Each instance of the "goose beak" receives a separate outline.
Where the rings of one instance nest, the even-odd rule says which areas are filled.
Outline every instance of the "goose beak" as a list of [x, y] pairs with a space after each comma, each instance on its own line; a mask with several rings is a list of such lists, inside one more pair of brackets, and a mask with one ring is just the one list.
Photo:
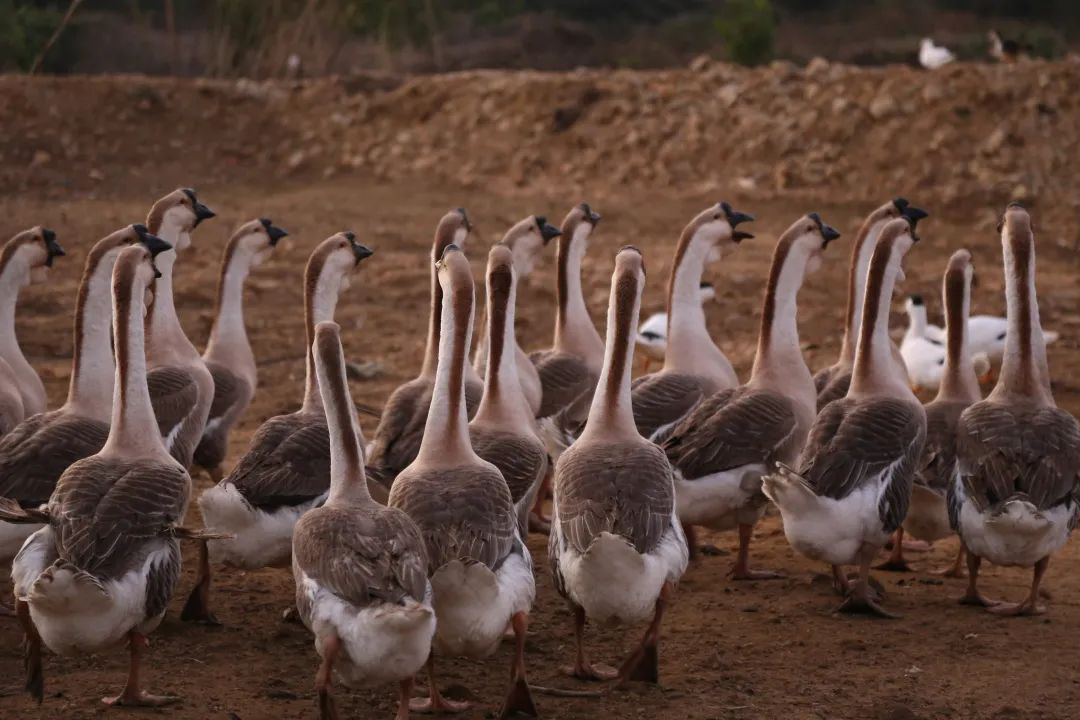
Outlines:
[[172, 249], [172, 245], [155, 235], [149, 233], [145, 226], [140, 225], [136, 225], [135, 230], [139, 238], [139, 242], [151, 253], [151, 257], [154, 258], [161, 253]]
[[358, 265], [363, 260], [374, 254], [373, 250], [361, 244], [355, 243], [354, 239], [355, 237], [353, 233], [347, 231], [346, 235], [349, 239], [352, 246], [355, 259], [355, 264]]
[[908, 205], [901, 210], [902, 215], [907, 218], [913, 229], [914, 229], [919, 221], [929, 216], [929, 213], [923, 209]]
[[841, 233], [833, 227], [822, 222], [821, 231], [824, 240], [823, 245], [823, 249], [832, 241], [840, 237]]
[[738, 243], [745, 239], [754, 239], [754, 234], [744, 231], [737, 230], [733, 230], [732, 235], [733, 240]]
[[56, 234], [52, 229], [43, 228], [42, 232], [46, 247], [47, 255], [45, 267], [52, 267], [54, 258], [67, 255], [56, 239]]
[[460, 207], [455, 210], [461, 215], [463, 226], [467, 232], [471, 232], [474, 229], [467, 215], [466, 210], [462, 207]]
[[544, 245], [561, 234], [561, 230], [547, 223], [546, 218], [542, 216], [536, 216], [536, 222], [539, 228]]
[[275, 247], [282, 238], [286, 237], [290, 234], [282, 228], [269, 224], [266, 229], [269, 239], [269, 243], [271, 247]]
[[586, 203], [582, 203], [581, 208], [585, 215], [585, 220], [589, 223], [594, 226], [601, 220], [602, 216], [596, 212]]
[[201, 202], [195, 201], [193, 207], [196, 218], [193, 228], [198, 226], [203, 221], [215, 217], [217, 214]]
[[730, 204], [726, 202], [721, 202], [720, 204], [723, 211], [730, 226], [734, 228], [740, 224], [746, 222], [754, 221], [754, 216], [750, 214], [734, 210]]

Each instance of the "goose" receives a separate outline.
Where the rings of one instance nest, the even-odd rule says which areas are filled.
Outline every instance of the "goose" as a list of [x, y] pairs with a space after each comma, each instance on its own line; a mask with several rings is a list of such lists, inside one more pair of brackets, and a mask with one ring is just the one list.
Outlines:
[[[934, 542], [954, 533], [950, 526], [946, 502], [946, 495], [956, 473], [956, 432], [960, 415], [967, 407], [981, 399], [981, 392], [973, 365], [967, 335], [967, 317], [974, 271], [970, 252], [961, 248], [950, 257], [943, 281], [943, 299], [946, 310], [947, 344], [943, 374], [936, 398], [925, 406], [927, 430], [923, 453], [916, 467], [910, 507], [903, 524], [898, 530], [889, 561], [876, 567], [883, 570], [910, 571], [903, 555], [903, 535], [904, 531], [921, 541]], [[962, 577], [960, 566], [963, 556], [962, 546], [953, 566], [943, 574]]]
[[[999, 363], [1004, 354], [1008, 328], [1008, 318], [983, 314], [969, 317], [967, 325], [967, 335], [973, 358], [981, 365], [985, 363]], [[947, 335], [941, 327], [927, 323], [925, 305], [919, 295], [911, 295], [905, 306], [910, 319], [909, 329], [905, 334], [905, 341], [909, 333], [914, 336], [922, 336], [943, 346]], [[1042, 329], [1044, 344], [1051, 344], [1059, 338], [1059, 333]], [[982, 376], [986, 371], [976, 370]]]
[[[531, 215], [519, 221], [508, 230], [498, 243], [512, 250], [516, 276], [520, 282], [530, 274], [540, 253], [552, 239], [558, 237], [561, 231], [548, 223], [545, 216]], [[519, 379], [525, 396], [534, 414], [541, 415], [544, 402], [544, 385], [538, 369], [529, 355], [522, 350], [515, 337], [514, 346], [514, 355], [518, 368]], [[478, 345], [473, 364], [478, 373], [484, 373], [487, 362], [487, 349], [486, 338], [482, 337]]]
[[936, 45], [931, 38], [924, 37], [921, 41], [918, 56], [920, 64], [923, 68], [933, 70], [955, 61], [956, 57], [949, 49], [943, 46]]
[[694, 525], [703, 525], [716, 529], [739, 528], [739, 552], [730, 576], [736, 580], [768, 579], [781, 577], [778, 573], [749, 569], [749, 547], [753, 531], [767, 504], [761, 489], [761, 479], [779, 461], [790, 464], [798, 458], [816, 414], [816, 392], [800, 348], [797, 321], [797, 295], [806, 274], [818, 270], [824, 249], [840, 234], [813, 212], [793, 223], [778, 239], [765, 292], [757, 352], [748, 383], [721, 391], [703, 400], [661, 444], [674, 471], [678, 515], [688, 539], [691, 553], [695, 553]]
[[901, 261], [918, 237], [907, 218], [892, 220], [884, 226], [870, 262], [853, 377], [846, 397], [830, 403], [817, 415], [795, 469], [778, 462], [777, 471], [763, 479], [763, 492], [780, 508], [786, 539], [800, 554], [832, 564], [838, 585], [847, 585], [840, 573], [841, 565], [858, 563], [858, 576], [840, 610], [844, 612], [869, 612], [884, 617], [896, 617], [881, 607], [869, 590], [869, 571], [872, 560], [905, 518], [910, 499], [912, 481], [921, 453], [926, 431], [925, 411], [903, 378], [896, 372], [888, 330], [888, 314], [895, 281], [902, 276]]
[[[903, 359], [911, 386], [917, 391], [924, 388], [937, 390], [943, 380], [947, 358], [944, 331], [926, 322], [926, 307], [921, 295], [911, 295], [905, 303], [905, 309], [909, 318], [909, 323], [899, 348], [900, 354]], [[984, 353], [969, 354], [965, 358], [972, 366], [976, 375], [980, 377], [986, 375], [990, 369], [990, 361]]]
[[[667, 312], [659, 312], [651, 315], [639, 326], [636, 338], [636, 345], [637, 349], [644, 359], [643, 374], [648, 374], [649, 368], [653, 362], [664, 363], [666, 350], [667, 318]], [[714, 299], [716, 294], [712, 282], [702, 281], [699, 287], [699, 301], [703, 304]]]
[[[100, 451], [106, 442], [112, 410], [114, 365], [110, 334], [111, 280], [114, 265], [121, 251], [129, 245], [140, 242], [149, 247], [159, 247], [161, 241], [149, 233], [144, 225], [129, 225], [99, 240], [88, 253], [76, 301], [72, 369], [67, 400], [59, 409], [30, 416], [0, 440], [0, 496], [15, 501], [24, 509], [37, 508], [47, 503], [61, 475], [73, 463]], [[8, 566], [27, 537], [40, 526], [0, 522], [0, 562]]]
[[187, 469], [191, 466], [195, 448], [202, 435], [214, 396], [213, 379], [201, 356], [185, 334], [176, 313], [173, 295], [173, 271], [178, 252], [187, 249], [191, 244], [190, 233], [203, 222], [216, 214], [199, 201], [191, 188], [181, 188], [163, 197], [152, 206], [146, 224], [151, 232], [171, 244], [172, 248], [156, 260], [161, 276], [153, 284], [153, 299], [148, 313], [147, 330], [147, 379], [159, 430], [170, 453]]
[[752, 234], [736, 229], [738, 225], [753, 220], [753, 216], [735, 210], [725, 202], [720, 202], [700, 213], [686, 225], [677, 244], [668, 283], [667, 304], [668, 315], [667, 350], [661, 371], [635, 379], [632, 390], [634, 419], [640, 433], [647, 438], [654, 439], [671, 427], [693, 409], [702, 398], [737, 385], [739, 380], [726, 356], [713, 342], [706, 327], [704, 311], [699, 300], [701, 276], [706, 263], [720, 260], [734, 249], [743, 239], [752, 238]]
[[487, 327], [489, 356], [487, 360], [484, 393], [476, 413], [469, 425], [470, 442], [477, 456], [497, 467], [506, 482], [516, 509], [521, 537], [526, 537], [528, 530], [528, 516], [548, 467], [548, 455], [518, 378], [516, 358], [514, 354], [514, 326], [517, 280], [512, 252], [506, 246], [496, 245], [489, 251], [487, 273]]
[[116, 371], [114, 397], [108, 440], [99, 452], [74, 463], [63, 473], [47, 506], [41, 510], [23, 510], [9, 501], [2, 506], [5, 519], [25, 519], [47, 524], [28, 538], [13, 564], [17, 613], [26, 635], [27, 688], [39, 703], [44, 697], [41, 645], [59, 655], [96, 653], [127, 639], [130, 653], [129, 677], [121, 694], [103, 700], [110, 705], [164, 705], [179, 698], [149, 694], [142, 686], [142, 663], [148, 635], [161, 622], [180, 574], [181, 556], [178, 539], [192, 534], [181, 527], [192, 486], [187, 471], [168, 453], [159, 434], [145, 431], [156, 422], [147, 387], [144, 347], [144, 299], [158, 271], [153, 260], [171, 247], [161, 240], [125, 248], [116, 261], [112, 281]]
[[518, 528], [518, 518], [506, 481], [494, 465], [481, 459], [471, 448], [464, 396], [466, 357], [472, 334], [474, 292], [470, 266], [462, 251], [454, 244], [447, 245], [435, 269], [447, 302], [442, 303], [437, 370], [422, 442], [415, 460], [398, 475], [391, 489], [388, 506], [402, 510], [417, 524], [425, 541], [437, 623], [432, 652], [428, 659], [429, 697], [412, 708], [425, 711], [460, 711], [468, 705], [445, 699], [439, 691], [434, 669], [434, 654], [485, 657], [495, 652], [509, 623], [516, 637], [510, 686], [499, 717], [516, 712], [537, 716], [525, 676], [524, 647], [529, 611], [535, 596], [531, 557]]
[[[397, 387], [388, 398], [367, 453], [367, 465], [369, 476], [373, 474], [385, 485], [389, 486], [397, 474], [415, 459], [423, 435], [435, 379], [437, 365], [443, 293], [434, 266], [450, 243], [462, 249], [472, 229], [464, 209], [459, 208], [445, 214], [438, 223], [431, 252], [432, 268], [430, 272], [431, 306], [426, 344], [421, 372], [416, 378]], [[466, 407], [470, 416], [474, 415], [483, 391], [483, 381], [471, 365], [464, 369]]]
[[44, 280], [55, 259], [66, 254], [57, 241], [55, 232], [47, 228], [36, 226], [15, 234], [0, 250], [0, 436], [4, 435], [25, 418], [44, 412], [47, 401], [44, 386], [39, 376], [26, 359], [19, 345], [15, 330], [15, 315], [19, 292], [32, 282]]
[[317, 383], [326, 415], [331, 447], [331, 481], [326, 503], [304, 514], [296, 524], [292, 541], [292, 570], [296, 586], [296, 604], [301, 621], [315, 636], [315, 645], [321, 661], [316, 680], [321, 719], [338, 718], [330, 692], [334, 674], [347, 686], [364, 686], [397, 681], [401, 690], [397, 720], [408, 720], [414, 676], [427, 661], [436, 624], [427, 572], [428, 561], [424, 541], [418, 528], [403, 511], [383, 506], [371, 497], [365, 477], [361, 437], [347, 383], [339, 327], [328, 321], [316, 325], [313, 352]]
[[[639, 250], [627, 245], [616, 256], [607, 319], [605, 360], [582, 435], [559, 459], [555, 468], [553, 517], [548, 549], [551, 572], [557, 591], [566, 599], [574, 614], [576, 657], [569, 674], [582, 679], [658, 680], [658, 648], [661, 619], [688, 562], [687, 542], [678, 520], [672, 470], [662, 450], [638, 433], [632, 412], [630, 384], [634, 352], [633, 339], [645, 277], [644, 262]], [[648, 618], [653, 618], [638, 648], [625, 660], [617, 674], [607, 667], [591, 665], [583, 644], [585, 621], [635, 623]]]
[[[1030, 615], [1046, 612], [1039, 602], [1039, 587], [1053, 553], [1065, 544], [1080, 519], [1080, 424], [1071, 414], [1057, 407], [1053, 398], [1035, 286], [1035, 245], [1031, 220], [1024, 207], [1012, 202], [1005, 211], [1000, 228], [1003, 250], [1009, 327], [1002, 372], [988, 397], [969, 406], [960, 417], [957, 433], [957, 471], [948, 495], [950, 520], [968, 551], [969, 584], [962, 602], [987, 606], [991, 612], [1003, 615]], [[986, 599], [977, 589], [978, 572], [983, 558], [999, 565], [1034, 567], [1030, 593], [1020, 603], [997, 603]]]
[[265, 217], [242, 224], [231, 236], [224, 249], [219, 276], [215, 318], [202, 359], [213, 379], [214, 394], [205, 428], [193, 456], [195, 463], [208, 471], [215, 482], [220, 481], [222, 474], [221, 466], [227, 453], [229, 432], [244, 413], [252, 400], [257, 382], [256, 363], [248, 338], [243, 316], [243, 287], [250, 270], [261, 264], [287, 232]]
[[[839, 358], [836, 363], [817, 372], [814, 377], [815, 385], [818, 393], [817, 408], [819, 412], [830, 402], [845, 396], [850, 384], [860, 329], [865, 285], [870, 261], [884, 225], [897, 218], [904, 217], [914, 226], [928, 215], [925, 210], [912, 206], [904, 197], [898, 197], [877, 208], [867, 216], [859, 230], [852, 248], [849, 264], [849, 275], [844, 334]], [[898, 369], [903, 363], [899, 351], [893, 348]]]
[[215, 624], [219, 623], [209, 607], [210, 561], [244, 569], [287, 565], [290, 557], [293, 528], [301, 515], [324, 501], [330, 485], [330, 450], [327, 423], [310, 349], [317, 323], [333, 319], [340, 293], [349, 286], [349, 276], [373, 251], [356, 242], [354, 233], [344, 230], [325, 239], [311, 253], [304, 272], [304, 309], [307, 344], [304, 398], [299, 411], [269, 418], [256, 430], [244, 455], [225, 478], [201, 494], [197, 501], [206, 528], [228, 533], [230, 538], [212, 541], [200, 548], [198, 579], [181, 614], [183, 620]]

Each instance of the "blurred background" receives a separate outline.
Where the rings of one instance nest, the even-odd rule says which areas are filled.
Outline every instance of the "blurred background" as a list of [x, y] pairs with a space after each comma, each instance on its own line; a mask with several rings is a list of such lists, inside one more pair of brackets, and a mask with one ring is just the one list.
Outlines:
[[480, 68], [567, 70], [582, 66], [647, 69], [680, 66], [701, 55], [752, 66], [778, 59], [804, 63], [818, 56], [834, 61], [864, 65], [917, 62], [920, 38], [931, 37], [962, 59], [990, 59], [993, 48], [987, 32], [995, 30], [1006, 43], [1031, 57], [1058, 58], [1076, 48], [1080, 21], [1080, 3], [1068, 0], [649, 0], [85, 0], [0, 0], [0, 70], [28, 70], [71, 7], [70, 20], [40, 67], [56, 73], [134, 73], [257, 78], [312, 76], [376, 71], [433, 72]]

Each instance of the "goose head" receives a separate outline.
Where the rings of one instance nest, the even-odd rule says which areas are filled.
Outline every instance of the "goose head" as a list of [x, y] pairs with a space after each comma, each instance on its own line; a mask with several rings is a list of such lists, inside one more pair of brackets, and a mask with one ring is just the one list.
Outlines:
[[518, 277], [525, 277], [531, 272], [540, 253], [549, 242], [561, 234], [560, 230], [547, 222], [544, 216], [530, 215], [517, 223], [508, 230], [499, 243], [510, 248], [513, 254], [515, 267]]
[[435, 231], [435, 240], [432, 251], [432, 262], [436, 261], [442, 256], [443, 252], [448, 245], [453, 244], [460, 248], [464, 249], [473, 227], [464, 208], [457, 208], [447, 212], [440, 220]]
[[227, 264], [234, 262], [241, 262], [247, 267], [259, 267], [273, 251], [281, 239], [288, 236], [288, 232], [272, 223], [270, 219], [265, 217], [249, 221], [239, 226], [230, 238], [226, 247]]
[[363, 245], [357, 243], [355, 234], [350, 231], [342, 231], [331, 236], [320, 245], [313, 254], [310, 262], [321, 262], [321, 267], [318, 272], [314, 273], [316, 281], [326, 282], [328, 288], [335, 288], [337, 295], [349, 287], [351, 276], [363, 260], [372, 255], [374, 251]]
[[14, 263], [28, 271], [30, 282], [40, 282], [45, 280], [55, 259], [66, 254], [57, 241], [56, 233], [52, 230], [39, 225], [15, 234], [0, 252], [0, 269], [5, 268]]
[[190, 234], [202, 221], [215, 217], [216, 213], [199, 201], [194, 190], [190, 188], [179, 188], [155, 202], [148, 215], [146, 225], [153, 234], [175, 238], [175, 250], [180, 251], [186, 249], [190, 244]]
[[902, 266], [903, 258], [919, 239], [911, 222], [906, 218], [898, 218], [886, 224], [881, 233], [879, 244], [890, 244], [892, 249], [888, 263], [895, 268], [897, 285], [906, 278]]
[[755, 220], [753, 216], [733, 209], [731, 205], [722, 201], [704, 210], [691, 220], [683, 231], [683, 236], [689, 239], [689, 244], [702, 248], [706, 263], [716, 262], [728, 254], [743, 240], [753, 238], [751, 233], [736, 229], [739, 224]]
[[789, 247], [789, 252], [802, 253], [807, 257], [806, 268], [806, 274], [816, 272], [822, 264], [823, 253], [830, 243], [840, 237], [840, 233], [833, 227], [825, 223], [817, 212], [811, 212], [796, 222], [785, 234], [794, 232], [794, 236]]
[[592, 231], [601, 219], [601, 215], [593, 210], [588, 203], [582, 202], [572, 208], [563, 221], [560, 230], [560, 243], [576, 243], [586, 241]]

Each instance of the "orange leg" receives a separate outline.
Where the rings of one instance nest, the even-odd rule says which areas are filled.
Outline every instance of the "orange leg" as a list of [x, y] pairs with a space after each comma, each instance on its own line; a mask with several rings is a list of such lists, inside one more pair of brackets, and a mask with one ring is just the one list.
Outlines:
[[739, 537], [739, 544], [737, 560], [728, 575], [734, 580], [754, 580], [777, 579], [785, 577], [780, 573], [764, 570], [751, 570], [748, 563], [749, 553], [749, 548], [753, 532], [753, 525], [740, 523], [738, 527]]
[[999, 604], [999, 601], [991, 600], [982, 595], [977, 588], [978, 573], [981, 565], [982, 560], [980, 556], [975, 555], [968, 550], [967, 555], [968, 577], [969, 581], [965, 593], [958, 601], [962, 604], [973, 605], [985, 607], [992, 607]]
[[429, 655], [427, 665], [429, 688], [429, 697], [425, 699], [416, 699], [410, 700], [410, 710], [420, 713], [458, 713], [469, 709], [471, 703], [454, 701], [444, 698], [438, 690], [435, 673], [434, 652]]
[[999, 603], [988, 608], [989, 612], [999, 615], [1012, 616], [1038, 615], [1046, 612], [1046, 607], [1039, 604], [1039, 590], [1042, 579], [1048, 567], [1049, 561], [1049, 555], [1038, 561], [1035, 565], [1033, 571], [1033, 578], [1028, 597], [1020, 603]]
[[563, 668], [564, 673], [577, 679], [595, 681], [604, 681], [614, 679], [618, 674], [615, 669], [605, 665], [593, 665], [588, 658], [584, 645], [584, 631], [586, 623], [586, 616], [584, 608], [571, 603], [575, 621], [576, 658], [573, 666]]
[[181, 699], [175, 696], [157, 695], [151, 694], [142, 689], [141, 676], [141, 665], [143, 652], [149, 643], [146, 637], [140, 633], [134, 630], [128, 633], [130, 658], [129, 673], [126, 685], [119, 695], [102, 699], [105, 704], [113, 706], [140, 706], [157, 707], [177, 702]]
[[623, 664], [619, 672], [618, 686], [631, 681], [655, 683], [659, 682], [658, 663], [658, 648], [661, 622], [666, 608], [674, 591], [674, 585], [670, 582], [665, 582], [657, 599], [654, 617], [638, 648]]
[[339, 717], [333, 697], [331, 693], [333, 665], [336, 660], [341, 648], [340, 639], [335, 635], [330, 635], [323, 641], [323, 657], [316, 676], [315, 688], [317, 693], [320, 713], [320, 720], [338, 720]]
[[903, 552], [904, 548], [904, 531], [901, 526], [895, 532], [892, 539], [892, 549], [888, 560], [876, 566], [875, 569], [896, 572], [911, 572], [912, 570], [904, 558]]
[[207, 541], [199, 542], [199, 563], [196, 583], [181, 613], [181, 620], [185, 621], [216, 625], [221, 624], [210, 608], [211, 571]]
[[507, 718], [515, 714], [526, 715], [530, 717], [539, 717], [533, 701], [526, 678], [524, 656], [525, 645], [528, 623], [528, 614], [524, 612], [517, 612], [511, 619], [516, 641], [514, 658], [511, 666], [510, 681], [510, 686], [499, 715], [500, 720]]

